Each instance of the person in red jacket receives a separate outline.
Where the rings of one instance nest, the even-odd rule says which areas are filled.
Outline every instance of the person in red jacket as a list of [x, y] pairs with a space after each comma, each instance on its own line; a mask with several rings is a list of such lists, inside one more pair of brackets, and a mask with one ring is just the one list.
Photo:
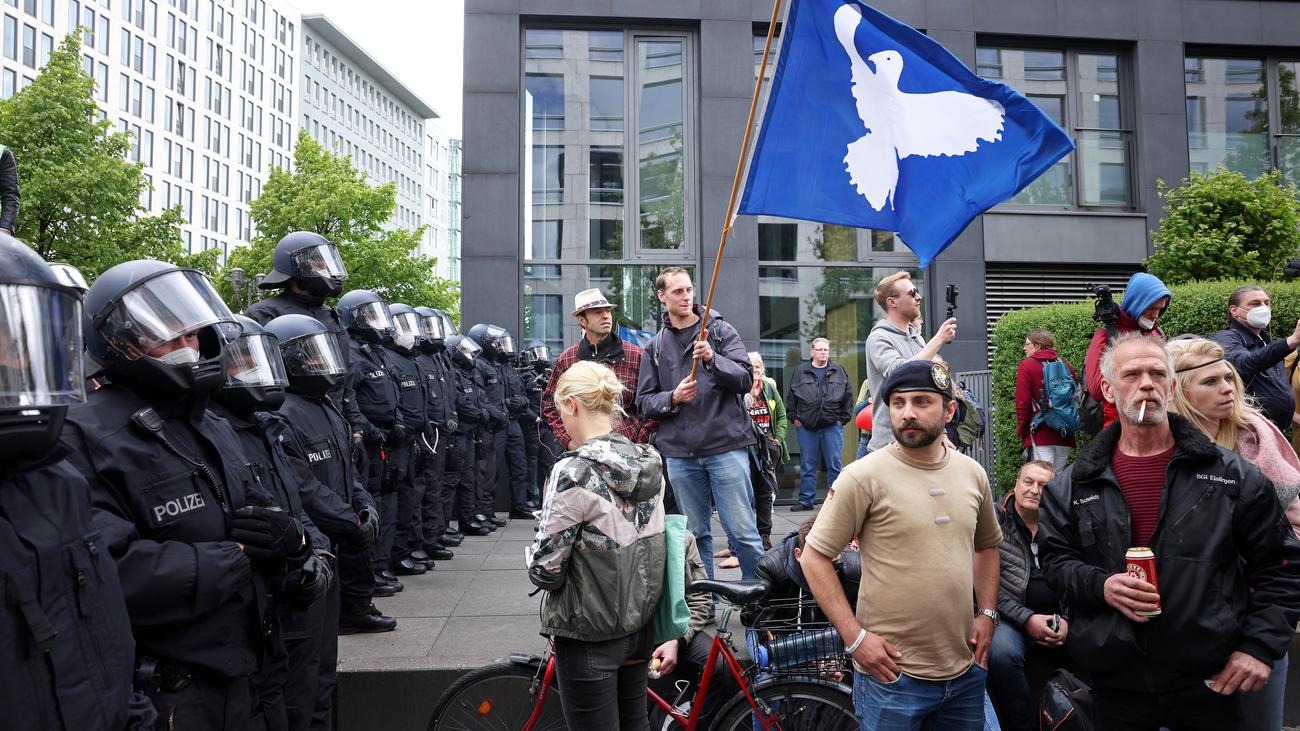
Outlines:
[[1170, 304], [1172, 296], [1170, 291], [1162, 281], [1153, 275], [1139, 271], [1130, 278], [1119, 306], [1118, 321], [1111, 327], [1101, 327], [1095, 332], [1086, 355], [1085, 370], [1088, 392], [1092, 399], [1103, 404], [1103, 428], [1110, 425], [1118, 416], [1114, 404], [1104, 400], [1101, 387], [1102, 377], [1100, 366], [1101, 360], [1111, 341], [1123, 333], [1138, 332], [1144, 336], [1154, 338], [1163, 343], [1166, 339], [1164, 332], [1159, 326], [1158, 321]]
[[[1015, 397], [1017, 424], [1017, 432], [1026, 450], [1026, 461], [1042, 461], [1052, 465], [1055, 472], [1063, 469], [1076, 443], [1073, 435], [1065, 435], [1045, 424], [1040, 424], [1037, 429], [1030, 430], [1035, 413], [1043, 408], [1047, 400], [1044, 394], [1044, 363], [1060, 359], [1055, 350], [1055, 337], [1050, 331], [1043, 329], [1034, 329], [1027, 334], [1023, 346], [1026, 357], [1018, 365]], [[1062, 360], [1077, 382], [1078, 377], [1071, 365]]]

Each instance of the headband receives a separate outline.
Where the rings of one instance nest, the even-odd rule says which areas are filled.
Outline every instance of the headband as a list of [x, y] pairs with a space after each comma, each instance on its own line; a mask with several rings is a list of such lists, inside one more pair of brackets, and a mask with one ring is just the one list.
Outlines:
[[1220, 357], [1197, 365], [1175, 370], [1176, 374], [1182, 373], [1211, 365], [1217, 363], [1225, 361], [1226, 357]]

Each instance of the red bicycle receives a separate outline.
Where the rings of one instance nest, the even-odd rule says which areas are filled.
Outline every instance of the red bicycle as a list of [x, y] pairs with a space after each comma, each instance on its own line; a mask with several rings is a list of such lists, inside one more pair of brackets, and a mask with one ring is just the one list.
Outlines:
[[[761, 602], [769, 586], [763, 581], [707, 581], [692, 582], [690, 592], [710, 592], [723, 600], [723, 607], [707, 660], [689, 704], [669, 703], [651, 688], [647, 701], [665, 715], [664, 729], [679, 727], [685, 731], [704, 731], [703, 704], [716, 668], [720, 663], [734, 678], [740, 690], [723, 703], [707, 728], [711, 731], [857, 731], [859, 724], [854, 712], [850, 686], [843, 681], [851, 668], [839, 639], [827, 622], [807, 619], [810, 600], [789, 600], [795, 603]], [[562, 731], [566, 728], [558, 693], [553, 692], [557, 681], [554, 657], [512, 655], [508, 661], [477, 669], [460, 678], [441, 696], [428, 725], [429, 731]], [[759, 661], [746, 667], [735, 655], [726, 623], [736, 608], [749, 608], [756, 619], [750, 630]]]

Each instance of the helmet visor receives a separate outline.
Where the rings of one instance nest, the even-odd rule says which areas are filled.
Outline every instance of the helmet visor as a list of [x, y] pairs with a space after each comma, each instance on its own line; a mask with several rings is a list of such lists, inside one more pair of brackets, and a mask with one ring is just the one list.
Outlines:
[[503, 353], [510, 354], [516, 353], [513, 337], [509, 335], [505, 335], [498, 340], [499, 348]]
[[280, 348], [286, 370], [291, 376], [341, 375], [345, 373], [346, 369], [336, 336], [331, 333], [315, 333], [310, 335], [302, 336], [280, 344]]
[[61, 284], [77, 290], [82, 293], [85, 293], [89, 287], [82, 273], [75, 267], [69, 264], [53, 263], [49, 265]]
[[215, 326], [224, 343], [229, 343], [238, 337], [243, 330], [204, 275], [196, 270], [178, 269], [147, 279], [121, 295], [120, 299], [95, 316], [94, 325], [108, 343], [127, 358], [135, 360], [163, 344], [207, 326]]
[[443, 324], [444, 333], [447, 338], [455, 334], [458, 334], [458, 331], [450, 317], [444, 313], [442, 313], [437, 317]]
[[419, 322], [420, 318], [415, 312], [402, 312], [393, 316], [393, 324], [396, 335], [409, 335], [413, 338], [424, 337]]
[[527, 351], [531, 353], [532, 357], [536, 360], [550, 361], [550, 351], [548, 346], [544, 345], [538, 345], [531, 348]]
[[313, 246], [305, 247], [294, 252], [291, 256], [294, 277], [304, 279], [316, 277], [346, 279], [347, 272], [337, 248], [334, 244], [320, 244]]
[[466, 337], [460, 340], [456, 346], [456, 350], [471, 360], [481, 354], [482, 348], [470, 338]]
[[288, 386], [288, 381], [275, 336], [264, 333], [249, 333], [239, 338], [226, 348], [226, 387], [251, 387]]
[[379, 301], [362, 303], [353, 308], [352, 317], [355, 324], [371, 328], [378, 331], [393, 330], [392, 318], [386, 304]]
[[436, 316], [426, 316], [420, 318], [420, 325], [421, 335], [428, 340], [444, 340], [448, 334], [446, 331], [444, 321], [440, 318]]
[[15, 284], [0, 284], [0, 408], [62, 406], [81, 402], [85, 399], [81, 352], [82, 342], [80, 301], [72, 292], [49, 287]]

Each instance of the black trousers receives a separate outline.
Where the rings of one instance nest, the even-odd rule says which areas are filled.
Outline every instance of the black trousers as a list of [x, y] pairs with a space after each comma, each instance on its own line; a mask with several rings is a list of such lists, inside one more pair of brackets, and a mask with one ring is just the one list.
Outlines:
[[399, 493], [410, 476], [411, 443], [407, 442], [386, 445], [385, 458], [381, 467], [382, 478], [375, 499], [380, 521], [380, 531], [378, 540], [371, 546], [371, 555], [374, 572], [378, 572], [390, 568], [392, 550], [395, 542], [399, 501]]
[[418, 539], [420, 546], [426, 549], [439, 546], [441, 533], [447, 528], [451, 507], [448, 503], [455, 495], [444, 491], [446, 456], [452, 448], [452, 436], [445, 434], [439, 434], [435, 454], [425, 457], [423, 466], [416, 477], [423, 482], [421, 489], [420, 519]]
[[496, 488], [498, 468], [498, 455], [502, 452], [506, 438], [506, 429], [493, 432], [489, 431], [482, 432], [482, 440], [476, 455], [477, 476], [475, 513], [491, 516], [496, 513]]
[[[673, 672], [658, 679], [649, 681], [649, 686], [666, 701], [673, 702], [678, 698], [677, 681], [686, 680], [688, 684], [682, 700], [693, 700], [712, 645], [713, 635], [706, 632], [697, 632], [689, 644], [682, 645], [679, 640], [678, 664]], [[720, 657], [715, 663], [713, 673], [701, 713], [701, 727], [709, 727], [709, 722], [725, 702], [739, 692], [738, 684]], [[667, 715], [656, 706], [650, 709], [650, 720], [653, 728], [662, 728]]]
[[[1094, 728], [1107, 731], [1158, 731], [1163, 728], [1173, 731], [1233, 731], [1242, 728], [1240, 712], [1241, 693], [1225, 696], [1210, 691], [1204, 684], [1199, 682], [1194, 686], [1180, 690], [1157, 694], [1129, 691], [1099, 686], [1093, 687], [1093, 714]], [[1257, 700], [1247, 694], [1248, 703]]]
[[[367, 613], [373, 598], [374, 582], [372, 563], [368, 549], [352, 543], [338, 544], [336, 575], [340, 590], [340, 615], [354, 617]], [[338, 629], [337, 622], [331, 626], [336, 635]]]
[[[646, 698], [648, 659], [652, 651], [650, 630], [646, 628], [635, 634], [613, 640], [590, 642], [565, 638], [556, 638], [554, 656], [565, 721], [569, 729], [604, 729], [626, 731], [649, 731]], [[624, 664], [629, 660], [640, 660], [633, 664]]]
[[[454, 514], [461, 529], [474, 521], [473, 516], [477, 509], [477, 490], [476, 435], [467, 433], [457, 433], [451, 437], [451, 447], [447, 453], [444, 471], [444, 494], [451, 494], [451, 509], [447, 514], [449, 520]], [[448, 509], [444, 501], [444, 510]]]
[[519, 421], [513, 418], [504, 431], [503, 450], [499, 455], [504, 457], [503, 462], [506, 466], [509, 477], [508, 484], [505, 488], [508, 492], [510, 510], [527, 511], [526, 503], [528, 496], [527, 454], [523, 431]]
[[520, 421], [523, 438], [526, 459], [525, 468], [525, 501], [532, 501], [540, 504], [539, 495], [537, 488], [538, 481], [537, 477], [539, 457], [539, 453], [542, 448], [540, 443], [539, 430], [540, 424]]
[[149, 695], [157, 711], [156, 731], [171, 731], [176, 728], [191, 731], [268, 731], [265, 718], [257, 707], [251, 677], [226, 678], [213, 674], [195, 674], [184, 687], [178, 690], [163, 688]]
[[422, 505], [427, 482], [424, 476], [428, 457], [422, 450], [412, 449], [407, 460], [406, 476], [399, 482], [397, 493], [396, 533], [389, 563], [396, 563], [410, 556], [411, 552], [421, 548], [423, 536], [422, 529]]
[[562, 451], [549, 427], [543, 423], [539, 427], [539, 449], [537, 454], [536, 487], [534, 494], [537, 503], [541, 504], [545, 484], [556, 461]]
[[315, 731], [327, 731], [330, 727], [331, 713], [337, 682], [338, 631], [340, 608], [340, 587], [336, 572], [336, 577], [326, 595], [313, 604], [313, 610], [320, 610], [320, 624], [310, 624], [312, 633], [318, 640], [316, 644], [318, 654], [316, 692], [316, 701], [310, 717], [310, 730]]
[[[321, 597], [306, 610], [289, 610], [285, 621], [284, 642], [287, 655], [287, 677], [284, 690], [287, 725], [290, 731], [305, 731], [309, 728], [320, 698], [319, 689], [323, 680], [321, 663], [324, 655], [324, 645], [333, 644], [336, 663], [337, 642], [338, 581], [336, 577], [325, 596]], [[326, 624], [331, 603], [333, 607], [334, 626]]]
[[766, 444], [755, 445], [754, 449], [768, 452], [756, 461], [752, 455], [750, 460], [751, 478], [754, 493], [756, 510], [756, 526], [765, 550], [771, 547], [772, 515], [773, 501], [777, 488], [777, 479], [774, 466], [781, 459], [781, 447], [772, 441]]

